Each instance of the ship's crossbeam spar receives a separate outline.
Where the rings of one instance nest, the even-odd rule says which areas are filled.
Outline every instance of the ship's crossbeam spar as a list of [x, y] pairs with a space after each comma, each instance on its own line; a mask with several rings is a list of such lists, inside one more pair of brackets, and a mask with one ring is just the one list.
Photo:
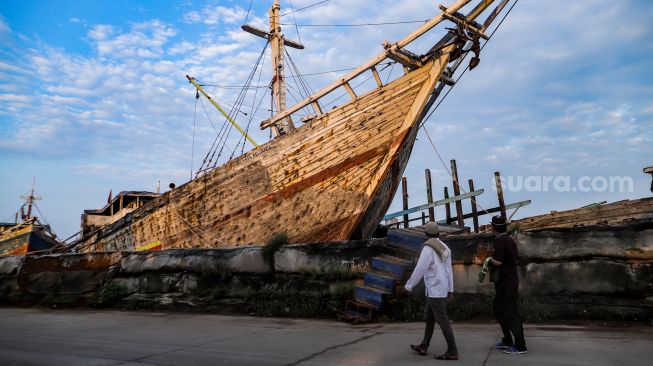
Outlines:
[[[356, 98], [356, 94], [349, 84], [351, 80], [368, 71], [372, 72], [379, 88], [383, 86], [376, 67], [380, 63], [387, 59], [396, 61], [403, 65], [407, 72], [422, 65], [424, 60], [404, 49], [404, 47], [437, 25], [444, 20], [455, 22], [459, 29], [463, 29], [473, 38], [479, 38], [488, 39], [484, 32], [497, 15], [505, 8], [509, 0], [502, 0], [481, 27], [474, 20], [492, 4], [495, 0], [483, 0], [465, 16], [457, 12], [472, 0], [459, 0], [448, 7], [440, 6], [442, 13], [437, 15], [407, 36], [393, 44], [386, 42], [384, 46], [384, 51], [366, 63], [296, 104], [278, 113], [260, 124], [261, 129], [273, 127], [296, 112], [310, 104], [314, 106], [317, 111], [321, 111], [319, 104], [320, 99], [340, 87], [344, 87], [352, 98]], [[449, 33], [431, 50], [437, 51], [455, 40], [456, 35]], [[246, 31], [264, 37], [269, 37], [269, 33], [256, 29], [247, 30], [243, 27]], [[444, 81], [451, 85], [449, 80]], [[442, 74], [445, 78], [450, 76]], [[466, 40], [462, 40], [463, 46]]]
[[215, 101], [197, 82], [192, 76], [186, 75], [187, 79], [195, 86], [197, 90], [203, 94], [211, 103], [215, 107], [219, 110], [222, 115], [238, 130], [242, 135], [256, 147], [260, 146], [246, 131], [242, 129], [242, 127], [225, 112], [223, 108], [220, 107]]

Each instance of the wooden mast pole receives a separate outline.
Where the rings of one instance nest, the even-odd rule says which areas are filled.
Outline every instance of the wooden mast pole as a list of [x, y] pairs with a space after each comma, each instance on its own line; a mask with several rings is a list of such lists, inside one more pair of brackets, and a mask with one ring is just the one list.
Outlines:
[[[273, 5], [269, 10], [269, 14], [270, 30], [269, 30], [272, 55], [273, 74], [272, 91], [277, 109], [277, 114], [286, 110], [286, 91], [285, 82], [284, 59], [284, 38], [281, 27], [280, 20], [280, 8], [279, 1], [275, 0]], [[275, 136], [293, 131], [295, 128], [290, 116], [286, 116], [285, 123], [280, 123], [272, 127]]]
[[279, 1], [275, 0], [272, 6], [269, 10], [269, 32], [247, 24], [240, 27], [247, 32], [262, 38], [268, 40], [271, 46], [273, 72], [272, 89], [271, 95], [273, 107], [276, 105], [276, 115], [284, 113], [283, 117], [276, 118], [274, 114], [270, 117], [276, 121], [267, 126], [272, 128], [272, 132], [275, 137], [295, 130], [290, 114], [296, 112], [294, 111], [286, 114], [286, 93], [284, 64], [285, 46], [297, 49], [304, 49], [304, 46], [298, 42], [290, 40], [285, 38], [282, 32], [280, 20], [280, 8]]

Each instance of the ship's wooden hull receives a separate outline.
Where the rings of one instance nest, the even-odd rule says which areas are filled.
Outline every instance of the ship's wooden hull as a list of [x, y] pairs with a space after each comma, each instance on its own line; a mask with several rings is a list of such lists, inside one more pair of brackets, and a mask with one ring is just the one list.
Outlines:
[[49, 249], [58, 244], [57, 242], [48, 235], [42, 231], [41, 227], [31, 224], [21, 224], [21, 225], [6, 231], [0, 233], [0, 256], [20, 255], [35, 251]]
[[366, 237], [373, 232], [389, 206], [411, 152], [423, 110], [448, 61], [447, 54], [382, 87], [369, 92], [336, 109], [319, 116], [292, 134], [275, 139], [208, 173], [155, 199], [138, 210], [84, 238], [79, 248], [84, 251], [132, 250], [159, 241], [161, 248], [226, 247], [265, 243], [275, 232], [286, 232], [291, 242], [314, 242]]

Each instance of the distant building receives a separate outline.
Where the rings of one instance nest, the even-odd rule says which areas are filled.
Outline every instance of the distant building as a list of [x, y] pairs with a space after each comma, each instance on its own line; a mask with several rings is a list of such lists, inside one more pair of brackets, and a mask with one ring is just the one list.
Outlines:
[[118, 194], [104, 207], [100, 209], [95, 209], [85, 210], [81, 217], [81, 236], [83, 237], [91, 233], [101, 227], [112, 223], [122, 218], [127, 214], [142, 206], [160, 195], [157, 193], [141, 191], [123, 191]]

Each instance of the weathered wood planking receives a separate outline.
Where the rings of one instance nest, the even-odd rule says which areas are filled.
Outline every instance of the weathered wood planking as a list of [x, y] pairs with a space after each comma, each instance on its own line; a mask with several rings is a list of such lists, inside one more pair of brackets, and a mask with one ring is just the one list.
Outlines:
[[586, 226], [601, 224], [617, 224], [625, 221], [643, 219], [653, 218], [653, 198], [645, 198], [637, 200], [629, 200], [590, 207], [558, 212], [552, 212], [548, 214], [523, 219], [518, 221], [521, 229], [530, 229], [552, 227], [563, 227]]
[[98, 231], [80, 246], [83, 251], [126, 250], [160, 240], [162, 248], [225, 247], [265, 243], [275, 232], [286, 231], [292, 242], [309, 242], [346, 239], [370, 235], [390, 203], [399, 178], [408, 160], [416, 134], [415, 125], [447, 59], [427, 65], [318, 117], [292, 134], [274, 140], [154, 200], [121, 220]]

